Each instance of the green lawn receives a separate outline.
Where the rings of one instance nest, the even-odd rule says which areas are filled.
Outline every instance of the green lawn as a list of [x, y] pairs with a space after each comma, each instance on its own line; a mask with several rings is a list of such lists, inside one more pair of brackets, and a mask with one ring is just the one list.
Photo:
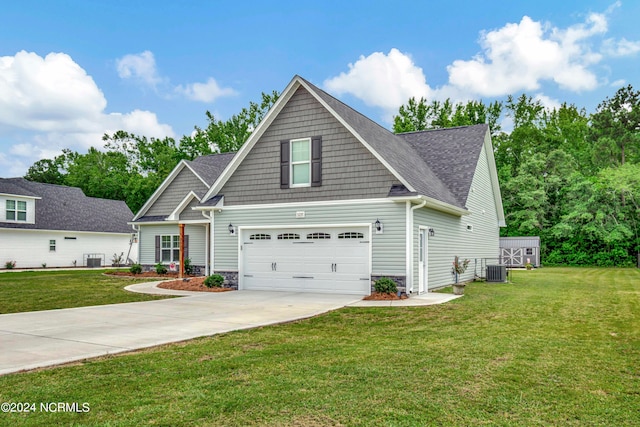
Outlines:
[[0, 273], [0, 314], [55, 309], [128, 302], [153, 300], [161, 297], [133, 293], [123, 290], [124, 287], [134, 283], [147, 282], [151, 279], [133, 279], [118, 277], [103, 276], [104, 270], [66, 270], [64, 271], [44, 271], [10, 272]]
[[512, 284], [470, 284], [464, 298], [439, 306], [404, 308], [348, 308], [298, 322], [231, 333], [131, 354], [93, 360], [72, 366], [0, 377], [0, 402], [88, 402], [89, 413], [0, 413], [0, 425], [78, 425], [131, 426], [143, 425], [310, 426], [483, 426], [640, 426], [640, 269], [546, 268], [531, 272], [515, 271]]

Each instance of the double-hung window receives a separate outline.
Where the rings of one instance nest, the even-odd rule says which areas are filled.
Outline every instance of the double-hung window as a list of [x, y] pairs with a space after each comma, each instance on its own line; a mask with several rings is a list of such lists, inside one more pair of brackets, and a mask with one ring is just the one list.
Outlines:
[[161, 238], [161, 258], [162, 262], [175, 262], [179, 261], [179, 235], [162, 235]]
[[311, 138], [305, 138], [303, 139], [291, 140], [290, 148], [291, 150], [291, 187], [303, 187], [311, 185]]
[[6, 220], [11, 221], [27, 221], [27, 201], [6, 200]]

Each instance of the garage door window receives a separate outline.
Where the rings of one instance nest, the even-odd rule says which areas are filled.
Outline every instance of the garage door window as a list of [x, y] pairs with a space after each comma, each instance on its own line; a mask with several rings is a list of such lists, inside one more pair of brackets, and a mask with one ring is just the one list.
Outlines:
[[345, 233], [340, 233], [338, 236], [339, 239], [361, 239], [365, 238], [363, 233], [353, 232], [343, 232]]
[[307, 239], [313, 240], [316, 239], [330, 239], [331, 237], [331, 235], [327, 233], [323, 233], [319, 232], [321, 233], [311, 233], [307, 234]]
[[283, 233], [278, 235], [278, 240], [298, 240], [300, 239], [300, 235], [295, 233]]
[[269, 234], [264, 234], [260, 233], [262, 234], [254, 234], [250, 235], [249, 239], [252, 240], [271, 240], [271, 235]]

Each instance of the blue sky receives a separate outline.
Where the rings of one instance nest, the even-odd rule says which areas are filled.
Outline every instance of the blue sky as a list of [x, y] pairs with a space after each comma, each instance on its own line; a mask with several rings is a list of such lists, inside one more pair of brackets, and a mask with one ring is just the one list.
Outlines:
[[35, 160], [56, 156], [64, 147], [84, 153], [89, 146], [102, 147], [101, 135], [121, 129], [147, 136], [179, 138], [197, 126], [206, 126], [205, 110], [224, 120], [260, 97], [261, 92], [281, 91], [297, 73], [388, 128], [394, 113], [411, 96], [443, 100], [504, 100], [508, 94], [529, 94], [551, 108], [565, 101], [593, 111], [600, 102], [627, 83], [640, 90], [640, 2], [607, 0], [514, 2], [494, 1], [288, 1], [146, 1], [26, 0], [2, 5], [0, 35], [0, 177], [22, 176]]

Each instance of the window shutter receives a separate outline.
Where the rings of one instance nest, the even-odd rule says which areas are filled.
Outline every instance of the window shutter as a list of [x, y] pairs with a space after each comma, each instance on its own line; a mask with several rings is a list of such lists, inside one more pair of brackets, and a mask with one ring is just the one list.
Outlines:
[[155, 262], [157, 263], [161, 261], [161, 245], [160, 241], [161, 239], [160, 235], [156, 235], [155, 238]]
[[280, 161], [281, 177], [280, 188], [289, 188], [289, 182], [290, 160], [290, 148], [289, 150], [290, 143], [287, 139], [280, 142]]
[[189, 258], [189, 235], [184, 235], [184, 259]]
[[322, 185], [322, 136], [317, 136], [312, 138], [311, 157], [311, 186], [313, 187]]

